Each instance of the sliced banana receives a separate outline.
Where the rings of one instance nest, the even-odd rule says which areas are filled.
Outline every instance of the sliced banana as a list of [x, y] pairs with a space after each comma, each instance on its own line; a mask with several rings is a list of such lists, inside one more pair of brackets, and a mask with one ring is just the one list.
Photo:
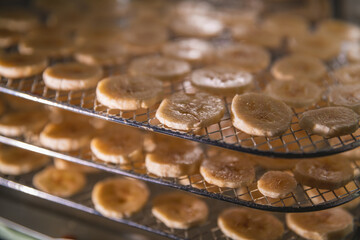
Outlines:
[[61, 37], [39, 36], [30, 36], [20, 41], [18, 47], [20, 53], [26, 55], [38, 55], [55, 58], [66, 57], [70, 56], [73, 52], [73, 46], [69, 39]]
[[121, 218], [128, 217], [137, 212], [141, 210], [147, 202], [150, 194], [150, 192], [146, 184], [138, 180], [122, 177], [117, 177], [115, 178], [109, 178], [99, 182], [94, 186], [92, 193], [92, 200], [95, 206], [95, 209], [103, 215], [107, 217], [114, 218]]
[[70, 170], [79, 172], [84, 173], [92, 173], [97, 172], [99, 171], [95, 168], [79, 164], [64, 160], [63, 159], [55, 158], [54, 161], [54, 165], [57, 169], [66, 170]]
[[208, 42], [200, 39], [192, 38], [182, 39], [175, 41], [166, 43], [162, 48], [162, 52], [165, 56], [186, 61], [193, 63], [206, 63], [212, 61], [214, 56], [214, 47]]
[[155, 78], [146, 76], [133, 76], [122, 75], [103, 79], [98, 85], [96, 91], [96, 96], [98, 101], [102, 104], [110, 108], [116, 109], [127, 110], [136, 110], [142, 108], [148, 108], [156, 104], [162, 98], [163, 92], [163, 83]]
[[241, 207], [235, 207], [226, 209], [220, 214], [218, 218], [217, 223], [222, 232], [228, 237], [235, 240], [246, 240], [250, 239], [255, 240], [274, 240], [279, 239], [283, 236], [284, 232], [284, 227], [281, 221], [276, 218], [272, 214], [257, 210]]
[[84, 121], [64, 121], [60, 123], [51, 123], [47, 124], [40, 134], [40, 143], [44, 146], [51, 149], [61, 151], [75, 151], [89, 144], [91, 135], [91, 129], [92, 131], [91, 125]]
[[360, 114], [360, 84], [354, 84], [350, 85], [339, 85], [331, 87], [329, 91], [328, 99], [331, 105], [338, 106], [346, 107], [351, 109], [358, 114]]
[[232, 66], [240, 69], [246, 71], [253, 73], [259, 72], [267, 68], [270, 63], [270, 54], [263, 48], [258, 46], [246, 44], [242, 44], [238, 43], [239, 44], [232, 44], [223, 46], [218, 48], [217, 52], [217, 56], [218, 64]]
[[53, 167], [49, 167], [37, 173], [33, 178], [33, 185], [40, 190], [56, 196], [63, 197], [69, 197], [77, 193], [85, 186], [86, 180], [85, 176], [79, 172], [68, 170], [63, 170], [57, 169]]
[[2, 48], [6, 48], [14, 45], [17, 44], [20, 38], [20, 34], [16, 32], [10, 30], [4, 29], [0, 29], [0, 47]]
[[294, 177], [289, 174], [285, 172], [279, 171], [268, 171], [259, 179], [257, 183], [258, 189], [263, 195], [273, 198], [281, 198], [285, 197], [296, 189], [297, 183]]
[[294, 174], [297, 181], [302, 184], [313, 187], [324, 189], [335, 189], [339, 188], [343, 186], [353, 179], [354, 175], [353, 170], [350, 163], [347, 159], [340, 159], [335, 156], [333, 157], [320, 158], [312, 159], [307, 159], [299, 161], [296, 165], [294, 169]]
[[321, 98], [322, 89], [312, 82], [295, 80], [283, 81], [274, 80], [269, 83], [266, 87], [266, 93], [270, 96], [274, 98], [284, 102], [288, 105], [295, 108], [299, 108], [311, 106], [317, 103]]
[[254, 166], [251, 161], [244, 159], [242, 154], [238, 154], [230, 152], [222, 152], [219, 154], [215, 155], [208, 158], [203, 161], [200, 167], [200, 172], [207, 183], [213, 184], [220, 187], [224, 187], [235, 188], [249, 185], [254, 181], [255, 177], [255, 170]]
[[95, 87], [102, 76], [103, 72], [101, 68], [96, 66], [90, 66], [78, 63], [59, 63], [46, 69], [43, 74], [43, 80], [46, 86], [51, 89], [67, 91], [74, 90], [79, 90], [91, 88]]
[[316, 58], [316, 57], [298, 54], [293, 54], [284, 57], [276, 61], [271, 68], [271, 72], [274, 77], [279, 80], [284, 80], [289, 81], [287, 80], [305, 81], [303, 80], [310, 81], [314, 81], [314, 82], [322, 80], [324, 78], [327, 71], [325, 66], [320, 59]]
[[301, 116], [299, 122], [300, 127], [305, 130], [313, 134], [321, 135], [322, 136], [328, 138], [340, 136], [350, 134], [356, 131], [359, 127], [358, 120], [359, 122], [359, 116], [352, 110], [348, 108], [342, 107], [326, 107], [318, 109], [305, 111]]
[[356, 84], [360, 82], [360, 64], [358, 63], [354, 63], [356, 64], [352, 64], [346, 65], [335, 70], [334, 73], [336, 80], [342, 84]]
[[39, 56], [29, 55], [31, 56], [25, 55], [21, 55], [17, 53], [10, 53], [6, 54], [0, 54], [0, 73], [3, 77], [12, 78], [18, 78], [29, 77], [40, 73], [46, 68], [47, 62], [46, 58]]
[[198, 172], [200, 164], [203, 158], [203, 153], [202, 149], [198, 146], [186, 141], [176, 139], [172, 139], [167, 142], [158, 142], [156, 147], [154, 151], [146, 154], [145, 163], [147, 171], [158, 176], [163, 177], [178, 177], [186, 175], [190, 175]]
[[338, 38], [342, 40], [355, 40], [355, 41], [360, 39], [360, 28], [354, 24], [340, 20], [334, 19], [325, 19], [320, 22], [317, 26], [317, 32], [323, 34], [328, 35], [328, 37], [333, 38]]
[[136, 76], [143, 75], [157, 78], [161, 80], [177, 80], [182, 78], [189, 73], [191, 69], [190, 65], [186, 62], [181, 60], [176, 60], [171, 58], [158, 56], [144, 56], [146, 57], [141, 57], [134, 60], [130, 63], [129, 70], [129, 74]]
[[225, 107], [223, 102], [221, 98], [211, 95], [204, 93], [187, 94], [180, 92], [174, 94], [169, 97], [164, 99], [161, 103], [159, 107], [156, 112], [156, 118], [163, 124], [169, 127], [180, 130], [187, 130], [203, 128], [219, 122], [223, 116], [225, 111]]
[[8, 30], [20, 32], [26, 32], [39, 25], [39, 19], [37, 15], [23, 8], [19, 8], [9, 9], [4, 7], [1, 9], [0, 16], [0, 28], [8, 29]]
[[155, 217], [165, 224], [168, 228], [185, 229], [200, 225], [206, 221], [208, 217], [209, 213], [208, 207], [205, 202], [190, 194], [181, 192], [171, 192], [169, 193], [161, 194], [154, 198], [153, 202], [152, 213]]
[[302, 237], [307, 239], [318, 240], [335, 240], [342, 239], [352, 232], [354, 227], [353, 218], [350, 213], [345, 210], [341, 208], [326, 209], [328, 210], [300, 213], [286, 213], [286, 222], [288, 227], [297, 234]]
[[252, 86], [254, 81], [253, 75], [247, 72], [231, 67], [214, 66], [200, 69], [193, 71], [191, 75], [191, 83], [197, 87], [204, 90], [217, 94], [221, 93], [226, 94], [230, 94], [241, 93]]
[[50, 159], [47, 156], [28, 151], [19, 148], [11, 147], [7, 147], [1, 146], [0, 157], [0, 171], [2, 174], [13, 175], [18, 175], [28, 173], [32, 171], [40, 168], [48, 163]]
[[233, 98], [231, 108], [233, 126], [248, 134], [260, 136], [265, 136], [269, 137], [278, 136], [286, 132], [290, 125], [292, 118], [292, 110], [283, 102], [263, 94], [255, 93], [246, 93], [241, 95], [237, 95]]
[[10, 112], [4, 115], [0, 119], [0, 133], [6, 136], [15, 137], [23, 135], [29, 133], [36, 133], [42, 129], [48, 121], [47, 112], [41, 109], [35, 109], [31, 110], [23, 110], [16, 112]]

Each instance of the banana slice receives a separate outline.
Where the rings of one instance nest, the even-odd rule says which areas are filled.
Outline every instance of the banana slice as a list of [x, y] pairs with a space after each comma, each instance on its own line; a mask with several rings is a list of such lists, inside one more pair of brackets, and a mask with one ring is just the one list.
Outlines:
[[335, 240], [342, 239], [352, 232], [354, 227], [353, 218], [347, 211], [341, 208], [334, 208], [321, 211], [300, 213], [286, 213], [286, 222], [288, 227], [298, 235], [307, 239], [318, 240]]
[[33, 56], [21, 55], [17, 53], [10, 53], [6, 54], [0, 54], [0, 73], [3, 77], [12, 78], [18, 78], [29, 77], [41, 73], [45, 69], [47, 65], [47, 61], [44, 57], [38, 56]]
[[278, 136], [286, 132], [290, 125], [292, 117], [292, 110], [284, 103], [269, 96], [257, 93], [246, 93], [241, 95], [237, 95], [233, 98], [231, 108], [233, 126], [248, 134], [260, 136], [265, 136], [269, 137]]
[[64, 170], [70, 170], [79, 172], [84, 173], [94, 173], [99, 171], [96, 168], [90, 167], [83, 165], [75, 163], [61, 159], [57, 158], [55, 158], [54, 161], [54, 165], [57, 169]]
[[117, 164], [127, 163], [133, 160], [139, 160], [143, 156], [142, 151], [143, 136], [141, 132], [136, 129], [131, 128], [127, 127], [117, 126], [113, 126], [101, 131], [103, 132], [103, 134], [92, 139], [90, 145], [92, 153], [100, 160]]
[[328, 35], [328, 37], [333, 38], [338, 38], [341, 40], [355, 40], [355, 41], [360, 39], [360, 28], [354, 24], [352, 24], [348, 22], [343, 21], [334, 19], [325, 19], [327, 20], [322, 20], [317, 26], [317, 32], [323, 34]]
[[279, 171], [268, 171], [259, 179], [257, 183], [258, 189], [263, 195], [273, 198], [282, 198], [287, 196], [287, 195], [295, 190], [297, 186], [297, 183], [294, 177], [289, 174], [285, 172]]
[[328, 99], [331, 105], [338, 106], [346, 107], [351, 109], [358, 114], [360, 114], [360, 84], [354, 84], [350, 85], [340, 86], [342, 85], [331, 87], [329, 91]]
[[241, 93], [252, 86], [254, 81], [253, 76], [249, 73], [235, 68], [218, 66], [213, 66], [200, 69], [193, 71], [191, 75], [191, 83], [197, 87], [215, 94], [230, 94]]
[[181, 60], [177, 60], [170, 58], [158, 56], [144, 56], [146, 57], [141, 57], [134, 60], [130, 63], [129, 69], [129, 73], [134, 76], [143, 75], [157, 78], [164, 81], [177, 80], [182, 78], [189, 73], [191, 69], [190, 65], [186, 62]]
[[153, 202], [152, 213], [155, 217], [165, 224], [168, 228], [185, 229], [200, 225], [206, 221], [208, 217], [209, 213], [208, 207], [205, 202], [190, 194], [181, 192], [171, 192], [169, 193], [161, 194], [154, 198]]
[[18, 47], [20, 53], [26, 55], [40, 55], [48, 57], [57, 58], [66, 57], [70, 56], [73, 52], [73, 47], [71, 41], [66, 38], [59, 37], [41, 36], [32, 36], [26, 38], [19, 42]]
[[29, 133], [36, 133], [42, 129], [48, 121], [47, 112], [41, 109], [35, 109], [31, 110], [23, 110], [19, 112], [11, 112], [6, 114], [0, 118], [0, 133], [6, 136], [15, 137], [23, 135]]
[[307, 159], [299, 161], [296, 165], [294, 170], [294, 174], [297, 181], [302, 184], [313, 187], [324, 189], [330, 189], [330, 190], [339, 188], [343, 186], [353, 179], [354, 176], [353, 169], [347, 159], [339, 159], [336, 157], [325, 157], [327, 158], [311, 159]]
[[218, 64], [232, 66], [240, 69], [246, 71], [253, 73], [259, 72], [267, 68], [270, 63], [270, 54], [263, 48], [258, 46], [246, 44], [242, 44], [238, 43], [239, 44], [232, 44], [223, 46], [218, 48], [217, 52], [217, 56]]
[[334, 75], [337, 81], [341, 83], [342, 84], [355, 84], [360, 82], [360, 64], [356, 63], [354, 64], [352, 64], [346, 65], [334, 71]]
[[19, 148], [11, 147], [6, 147], [2, 146], [0, 153], [0, 172], [4, 174], [11, 175], [18, 175], [28, 173], [35, 170], [40, 168], [48, 163], [50, 159], [47, 156], [28, 151]]
[[219, 154], [208, 158], [203, 161], [200, 168], [200, 172], [207, 183], [213, 184], [220, 187], [224, 187], [235, 188], [249, 185], [254, 181], [255, 177], [255, 169], [252, 163], [246, 159], [242, 158], [243, 155], [230, 152], [222, 152]]
[[137, 212], [141, 210], [147, 202], [150, 194], [150, 192], [146, 184], [138, 180], [122, 177], [118, 177], [114, 178], [109, 178], [105, 180], [98, 182], [94, 187], [92, 193], [92, 200], [94, 204], [96, 210], [100, 212], [104, 216], [112, 218], [121, 218], [128, 217]]
[[325, 107], [320, 109], [305, 111], [301, 116], [299, 122], [300, 127], [305, 130], [311, 133], [319, 135], [328, 138], [340, 136], [350, 134], [356, 131], [359, 127], [358, 120], [359, 122], [359, 116], [352, 110], [348, 108], [342, 107]]
[[322, 89], [312, 82], [295, 80], [284, 81], [280, 81], [274, 80], [269, 83], [266, 87], [266, 93], [270, 96], [274, 98], [284, 102], [288, 105], [295, 108], [299, 108], [311, 106], [318, 102], [321, 98]]
[[127, 110], [136, 110], [142, 108], [148, 108], [156, 104], [162, 98], [163, 92], [163, 83], [160, 81], [152, 77], [142, 76], [135, 76], [133, 77], [125, 75], [102, 79], [98, 85], [96, 91], [96, 96], [98, 101], [102, 104], [110, 108], [116, 109]]
[[88, 122], [82, 121], [66, 121], [59, 123], [48, 123], [40, 134], [40, 142], [43, 146], [54, 150], [63, 151], [75, 151], [89, 144], [91, 135], [91, 131], [92, 129]]
[[285, 81], [292, 80], [301, 81], [305, 80], [310, 81], [318, 81], [322, 80], [325, 76], [326, 72], [327, 72], [326, 67], [321, 60], [315, 57], [311, 56], [297, 54], [293, 54], [284, 57], [276, 61], [273, 65], [271, 69], [271, 73], [276, 79]]
[[20, 34], [16, 32], [5, 29], [0, 29], [0, 47], [2, 48], [6, 48], [14, 45], [17, 44], [20, 38]]
[[225, 107], [223, 102], [220, 98], [204, 93], [188, 94], [180, 92], [174, 94], [169, 97], [164, 99], [161, 103], [159, 107], [156, 112], [156, 118], [163, 124], [169, 127], [180, 130], [187, 130], [203, 128], [219, 122], [223, 116], [225, 111]]
[[280, 239], [283, 235], [284, 231], [284, 227], [281, 221], [279, 220], [271, 214], [262, 211], [241, 207], [235, 207], [226, 209], [220, 214], [218, 218], [217, 223], [222, 232], [228, 237], [235, 240], [246, 240], [250, 239], [255, 240], [273, 240]]
[[186, 61], [193, 63], [205, 63], [209, 62], [213, 59], [214, 55], [214, 48], [211, 44], [206, 41], [200, 39], [192, 38], [188, 38], [166, 43], [162, 48], [162, 52], [165, 56]]
[[172, 139], [167, 142], [158, 142], [155, 150], [151, 153], [147, 153], [145, 159], [145, 163], [147, 171], [158, 176], [163, 177], [178, 177], [186, 175], [190, 175], [198, 172], [200, 164], [203, 158], [203, 153], [202, 149], [198, 146], [183, 140]]
[[37, 15], [32, 12], [28, 11], [27, 9], [19, 8], [9, 9], [4, 7], [1, 9], [0, 16], [0, 28], [7, 29], [13, 31], [21, 32], [25, 32], [32, 29], [39, 25], [39, 19]]
[[295, 53], [313, 56], [325, 61], [327, 61], [335, 58], [339, 55], [340, 51], [341, 43], [335, 38], [331, 38], [325, 35], [317, 34], [315, 35], [310, 35], [298, 36], [289, 40], [288, 45], [290, 52]]
[[46, 86], [51, 89], [67, 91], [75, 90], [79, 90], [91, 88], [95, 87], [102, 76], [103, 72], [101, 68], [96, 66], [90, 66], [78, 63], [59, 63], [46, 69], [43, 74], [43, 80]]

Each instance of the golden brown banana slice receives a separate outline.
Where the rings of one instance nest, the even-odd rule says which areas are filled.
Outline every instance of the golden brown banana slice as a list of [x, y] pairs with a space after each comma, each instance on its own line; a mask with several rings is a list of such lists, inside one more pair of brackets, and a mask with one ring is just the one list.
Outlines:
[[136, 76], [143, 75], [157, 78], [161, 80], [177, 80], [182, 78], [189, 73], [191, 69], [190, 65], [186, 62], [181, 60], [176, 60], [171, 58], [158, 56], [144, 56], [146, 57], [141, 57], [134, 60], [130, 63], [129, 70], [129, 74]]
[[31, 56], [25, 55], [21, 55], [17, 53], [10, 53], [6, 54], [0, 54], [0, 73], [3, 77], [12, 78], [18, 78], [29, 77], [40, 73], [46, 68], [47, 62], [46, 58], [39, 56], [29, 55]]
[[0, 13], [0, 28], [4, 28], [12, 31], [25, 32], [39, 25], [39, 19], [37, 15], [36, 14], [25, 9], [20, 8], [14, 9], [8, 9], [4, 7], [3, 8]]
[[208, 207], [205, 202], [190, 194], [181, 192], [171, 192], [163, 194], [156, 196], [153, 201], [152, 214], [169, 228], [184, 229], [200, 225], [206, 221], [208, 217], [209, 213]]
[[38, 36], [31, 36], [26, 38], [19, 42], [18, 48], [20, 53], [26, 55], [40, 55], [48, 57], [58, 58], [63, 57], [67, 57], [71, 55], [73, 51], [73, 46], [69, 39], [60, 37]]
[[162, 98], [163, 92], [163, 83], [155, 78], [146, 76], [133, 76], [122, 75], [103, 79], [99, 83], [96, 90], [96, 96], [98, 101], [102, 104], [110, 108], [116, 109], [127, 110], [136, 110], [142, 108], [148, 108], [156, 104]]
[[268, 171], [259, 179], [257, 183], [258, 189], [263, 195], [273, 198], [283, 198], [296, 189], [297, 183], [294, 177], [289, 174], [285, 172], [279, 171]]
[[324, 189], [336, 189], [341, 187], [348, 183], [354, 176], [353, 169], [351, 166], [349, 161], [345, 158], [342, 159], [337, 156], [332, 157], [321, 158], [311, 159], [307, 159], [299, 161], [296, 165], [294, 169], [294, 174], [297, 181], [302, 184], [313, 187]]
[[14, 45], [17, 44], [20, 38], [20, 34], [16, 32], [9, 30], [0, 28], [0, 47], [2, 48], [6, 48]]
[[284, 102], [291, 107], [298, 108], [311, 106], [317, 103], [321, 98], [322, 89], [312, 82], [295, 80], [283, 81], [274, 80], [269, 83], [266, 87], [266, 93], [270, 96], [274, 98]]
[[284, 231], [284, 227], [281, 221], [276, 218], [272, 214], [257, 210], [241, 207], [235, 207], [226, 209], [220, 214], [218, 218], [217, 223], [222, 232], [228, 237], [235, 240], [246, 240], [250, 239], [255, 240], [273, 240], [280, 239], [283, 235]]
[[146, 154], [145, 163], [147, 171], [158, 176], [165, 177], [178, 177], [186, 175], [190, 175], [198, 172], [200, 164], [203, 158], [203, 153], [202, 149], [198, 146], [192, 143], [182, 140], [172, 139], [166, 142], [158, 142], [156, 148], [153, 152]]
[[28, 173], [32, 171], [40, 168], [48, 163], [50, 159], [47, 156], [39, 154], [18, 148], [14, 147], [6, 147], [2, 146], [0, 153], [0, 172], [4, 174], [11, 175], [18, 175]]
[[235, 68], [222, 66], [214, 66], [200, 69], [193, 71], [191, 75], [191, 83], [197, 87], [204, 90], [211, 92], [215, 94], [230, 94], [241, 93], [252, 86], [254, 81], [253, 76], [249, 73]]
[[243, 155], [230, 152], [221, 152], [221, 153], [208, 158], [203, 161], [200, 167], [200, 172], [207, 183], [213, 184], [220, 187], [224, 187], [235, 188], [249, 185], [254, 181], [255, 177], [255, 169], [253, 163], [243, 158]]
[[354, 63], [356, 64], [352, 64], [346, 65], [335, 70], [334, 73], [336, 80], [342, 84], [356, 84], [360, 82], [360, 64], [358, 63]]
[[188, 38], [166, 43], [162, 48], [162, 52], [165, 56], [173, 58], [187, 61], [191, 63], [206, 63], [212, 61], [214, 56], [214, 47], [208, 42], [200, 39], [192, 38]]
[[114, 218], [121, 218], [128, 217], [137, 212], [141, 210], [147, 202], [150, 194], [150, 192], [146, 184], [139, 180], [122, 177], [117, 177], [113, 178], [109, 178], [105, 180], [98, 182], [93, 189], [92, 194], [92, 200], [95, 206], [95, 209], [103, 215], [107, 217]]
[[340, 136], [350, 134], [356, 131], [359, 127], [358, 120], [359, 122], [359, 115], [352, 110], [348, 108], [342, 107], [326, 107], [318, 109], [305, 111], [301, 116], [299, 122], [300, 127], [305, 130], [311, 133], [319, 135], [328, 138]]
[[79, 90], [91, 88], [95, 87], [102, 76], [103, 72], [101, 68], [96, 66], [90, 66], [78, 63], [59, 63], [46, 69], [43, 74], [43, 80], [46, 86], [51, 89], [67, 91], [75, 90]]
[[341, 208], [326, 209], [328, 210], [300, 213], [290, 213], [286, 214], [286, 222], [288, 227], [298, 235], [307, 239], [316, 240], [335, 240], [342, 239], [353, 231], [353, 218], [350, 213], [345, 210]]
[[321, 60], [315, 57], [311, 56], [297, 54], [293, 54], [284, 57], [276, 61], [271, 68], [271, 72], [274, 77], [279, 80], [286, 80], [286, 81], [290, 80], [303, 81], [303, 80], [310, 81], [317, 81], [321, 80], [325, 77], [326, 71], [326, 67]]
[[231, 108], [233, 126], [248, 134], [260, 136], [265, 136], [269, 137], [278, 136], [286, 132], [290, 125], [292, 117], [292, 110], [283, 102], [263, 94], [255, 93], [246, 93], [241, 95], [237, 95], [233, 98]]
[[270, 54], [263, 48], [258, 46], [247, 44], [243, 44], [237, 43], [239, 44], [232, 44], [223, 46], [218, 48], [217, 52], [217, 56], [218, 64], [232, 66], [239, 69], [253, 73], [259, 72], [267, 68], [270, 63]]
[[70, 170], [79, 172], [84, 173], [92, 173], [100, 171], [95, 168], [79, 164], [65, 160], [57, 158], [55, 158], [54, 161], [54, 165], [57, 169], [66, 170]]
[[353, 84], [351, 85], [340, 85], [334, 86], [330, 88], [328, 97], [329, 103], [335, 106], [339, 106], [346, 107], [351, 109], [358, 114], [360, 114], [360, 84]]
[[359, 40], [360, 38], [360, 28], [354, 24], [340, 20], [336, 19], [325, 19], [320, 22], [317, 26], [317, 32], [323, 34], [328, 35], [328, 37], [333, 38], [338, 38], [341, 40]]
[[225, 111], [225, 107], [223, 101], [218, 97], [204, 93], [187, 94], [180, 92], [174, 94], [169, 97], [164, 99], [161, 103], [159, 107], [156, 112], [156, 118], [163, 124], [169, 127], [180, 130], [187, 130], [203, 128], [219, 122], [223, 116]]
[[56, 196], [63, 197], [69, 197], [75, 194], [81, 190], [85, 186], [86, 180], [85, 176], [79, 172], [68, 170], [63, 170], [57, 169], [53, 167], [49, 167], [36, 174], [33, 178], [33, 185], [40, 190]]

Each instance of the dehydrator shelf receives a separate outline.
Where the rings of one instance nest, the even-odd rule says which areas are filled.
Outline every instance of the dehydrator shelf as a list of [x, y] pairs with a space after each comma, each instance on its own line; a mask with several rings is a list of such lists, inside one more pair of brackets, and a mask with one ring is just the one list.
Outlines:
[[[329, 190], [322, 190], [305, 186], [299, 184], [295, 191], [283, 198], [279, 199], [274, 199], [263, 196], [258, 190], [255, 182], [248, 187], [238, 189], [232, 188], [221, 188], [205, 182], [203, 178], [198, 174], [176, 178], [168, 178], [158, 177], [147, 172], [146, 168], [143, 161], [135, 161], [125, 164], [109, 164], [101, 161], [95, 158], [87, 148], [74, 153], [57, 152], [43, 147], [35, 143], [37, 141], [32, 139], [14, 138], [7, 137], [0, 135], [0, 142], [50, 156], [55, 158], [59, 158], [84, 165], [100, 169], [105, 171], [130, 177], [190, 192], [211, 198], [240, 205], [263, 210], [282, 212], [300, 212], [322, 210], [340, 205], [350, 201], [360, 196], [360, 178], [357, 174], [355, 179], [342, 188], [333, 191]], [[352, 165], [356, 173], [360, 170], [359, 162], [353, 161]], [[257, 178], [263, 174], [263, 169], [257, 169]]]

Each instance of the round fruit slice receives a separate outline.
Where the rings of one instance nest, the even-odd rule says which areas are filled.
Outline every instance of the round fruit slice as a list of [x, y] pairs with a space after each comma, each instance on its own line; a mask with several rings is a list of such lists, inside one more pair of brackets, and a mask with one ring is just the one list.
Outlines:
[[11, 53], [7, 54], [0, 54], [0, 75], [9, 78], [18, 78], [29, 77], [40, 73], [47, 67], [47, 62], [46, 58], [39, 56], [25, 55], [21, 55], [17, 53]]
[[277, 171], [268, 171], [258, 180], [257, 185], [258, 188], [261, 193], [266, 196], [273, 198], [281, 198], [285, 197], [296, 189], [297, 183], [294, 177], [289, 174], [285, 172]]
[[328, 99], [331, 105], [338, 106], [346, 107], [351, 109], [358, 114], [360, 114], [360, 84], [354, 84], [350, 85], [340, 86], [342, 85], [331, 87], [329, 91]]
[[342, 40], [355, 40], [355, 41], [360, 39], [360, 28], [354, 24], [347, 22], [335, 19], [328, 19], [321, 21], [317, 26], [317, 32], [323, 34], [328, 35], [328, 37], [333, 38], [338, 38]]

